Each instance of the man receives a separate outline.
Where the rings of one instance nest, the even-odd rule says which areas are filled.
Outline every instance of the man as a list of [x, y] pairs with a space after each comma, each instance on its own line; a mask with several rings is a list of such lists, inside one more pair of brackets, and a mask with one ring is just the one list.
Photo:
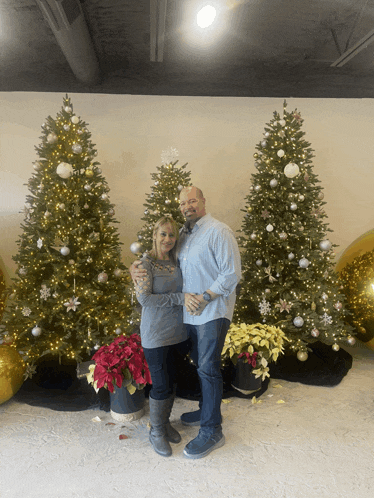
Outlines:
[[[197, 368], [201, 387], [201, 398], [198, 411], [182, 414], [181, 420], [184, 425], [200, 425], [199, 435], [187, 444], [184, 450], [184, 456], [193, 459], [201, 458], [223, 445], [225, 441], [222, 431], [221, 404], [223, 389], [223, 384], [220, 366], [222, 349], [233, 313], [236, 295], [236, 287], [241, 277], [240, 254], [234, 234], [228, 226], [206, 213], [205, 199], [201, 190], [194, 186], [185, 188], [180, 192], [180, 209], [187, 222], [182, 229], [178, 247], [178, 258], [183, 278], [183, 293], [196, 293], [194, 297], [201, 303], [196, 312], [193, 303], [185, 308], [183, 320], [189, 334], [192, 344], [191, 357]], [[132, 272], [135, 278], [139, 275]]]

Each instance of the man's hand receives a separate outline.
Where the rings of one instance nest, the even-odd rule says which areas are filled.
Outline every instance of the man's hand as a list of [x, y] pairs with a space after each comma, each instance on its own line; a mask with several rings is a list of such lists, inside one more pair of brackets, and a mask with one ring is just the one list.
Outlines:
[[198, 316], [201, 315], [201, 314], [205, 308], [209, 303], [210, 302], [205, 301], [202, 294], [193, 296], [196, 298], [195, 299], [199, 302], [199, 305], [196, 310], [190, 311], [189, 312], [190, 314], [194, 316]]
[[130, 274], [132, 279], [135, 284], [140, 281], [142, 281], [145, 276], [147, 275], [147, 271], [140, 266], [142, 262], [139, 260], [135, 260], [131, 265], [129, 269]]

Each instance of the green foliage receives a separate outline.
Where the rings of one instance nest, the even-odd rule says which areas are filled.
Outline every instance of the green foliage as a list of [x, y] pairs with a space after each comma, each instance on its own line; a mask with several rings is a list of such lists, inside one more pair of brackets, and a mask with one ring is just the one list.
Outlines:
[[307, 350], [307, 344], [319, 340], [328, 344], [337, 344], [352, 334], [352, 328], [346, 324], [347, 311], [344, 305], [345, 298], [339, 287], [332, 263], [334, 246], [327, 239], [328, 226], [324, 209], [323, 192], [312, 166], [313, 152], [301, 129], [303, 121], [298, 111], [287, 112], [285, 102], [282, 117], [276, 111], [272, 120], [265, 127], [264, 137], [256, 147], [255, 160], [256, 173], [252, 174], [252, 184], [246, 200], [245, 214], [239, 241], [242, 251], [243, 281], [234, 316], [234, 322], [243, 323], [261, 322], [281, 327], [291, 340], [290, 347], [294, 352]]
[[17, 265], [16, 275], [4, 319], [6, 341], [22, 352], [31, 372], [34, 364], [41, 356], [54, 355], [76, 361], [90, 354], [91, 348], [106, 342], [116, 333], [126, 333], [129, 327], [128, 318], [131, 308], [128, 296], [128, 278], [124, 272], [126, 268], [121, 262], [121, 252], [113, 205], [109, 199], [109, 188], [96, 160], [97, 152], [86, 123], [74, 113], [70, 99], [66, 96], [61, 110], [55, 119], [49, 116], [42, 128], [41, 144], [36, 149], [39, 159], [33, 163], [34, 172], [28, 183], [30, 193], [27, 197], [24, 212], [23, 231], [18, 242], [18, 252], [13, 258]]

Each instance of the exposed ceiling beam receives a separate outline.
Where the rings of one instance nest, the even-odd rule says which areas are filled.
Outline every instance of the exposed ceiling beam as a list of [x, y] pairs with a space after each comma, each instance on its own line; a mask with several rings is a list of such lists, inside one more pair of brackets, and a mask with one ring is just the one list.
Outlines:
[[357, 42], [354, 46], [347, 50], [336, 60], [331, 64], [331, 67], [341, 67], [345, 64], [351, 59], [364, 49], [371, 43], [374, 41], [374, 29], [373, 29]]
[[154, 62], [162, 62], [163, 60], [164, 47], [165, 35], [166, 13], [167, 7], [167, 0], [150, 0], [150, 60]]

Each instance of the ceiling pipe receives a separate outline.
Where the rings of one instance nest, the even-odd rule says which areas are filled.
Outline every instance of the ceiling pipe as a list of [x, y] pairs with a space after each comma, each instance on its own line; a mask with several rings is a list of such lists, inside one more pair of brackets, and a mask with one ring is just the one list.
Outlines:
[[60, 47], [77, 79], [83, 83], [89, 85], [97, 83], [99, 79], [100, 71], [99, 65], [93, 45], [79, 0], [36, 0], [44, 16], [52, 30]]
[[165, 37], [166, 12], [167, 8], [167, 0], [150, 0], [150, 61], [155, 62], [163, 62], [164, 45]]

